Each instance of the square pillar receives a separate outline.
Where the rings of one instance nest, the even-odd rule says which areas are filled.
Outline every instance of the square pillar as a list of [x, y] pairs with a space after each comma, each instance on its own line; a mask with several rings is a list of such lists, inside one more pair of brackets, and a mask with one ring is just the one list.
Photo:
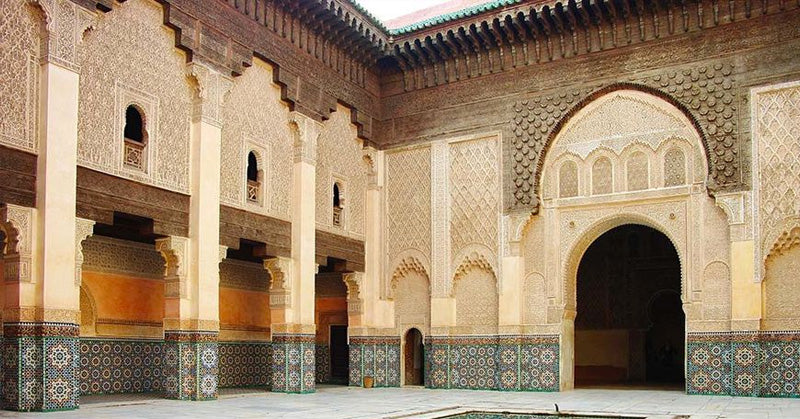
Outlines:
[[217, 387], [219, 367], [218, 362], [218, 331], [165, 331], [164, 368], [165, 383], [164, 388], [166, 398], [180, 400], [191, 400], [195, 401], [214, 400], [218, 397]]
[[316, 264], [316, 222], [315, 209], [316, 187], [316, 152], [317, 140], [323, 128], [320, 122], [295, 111], [290, 114], [290, 128], [293, 134], [294, 155], [292, 189], [291, 242], [291, 258], [278, 258], [265, 260], [265, 266], [271, 274], [270, 301], [272, 328], [272, 392], [310, 393], [315, 391], [316, 362], [315, 357], [315, 277], [318, 268]]
[[79, 288], [76, 283], [76, 260], [78, 242], [76, 238], [76, 188], [78, 125], [79, 69], [76, 61], [79, 56], [80, 36], [85, 28], [92, 23], [93, 14], [68, 0], [30, 1], [41, 9], [45, 18], [39, 69], [39, 101], [36, 188], [36, 208], [5, 206], [2, 210], [2, 228], [9, 240], [4, 258], [3, 363], [3, 408], [21, 411], [51, 411], [77, 409], [79, 395], [78, 378]]

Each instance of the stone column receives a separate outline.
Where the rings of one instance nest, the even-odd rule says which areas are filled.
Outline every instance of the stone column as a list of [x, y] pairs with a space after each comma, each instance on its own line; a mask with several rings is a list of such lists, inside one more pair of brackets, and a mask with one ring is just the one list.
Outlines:
[[757, 261], [755, 243], [753, 235], [752, 198], [752, 192], [738, 192], [725, 194], [720, 193], [715, 196], [716, 203], [727, 215], [730, 232], [731, 290], [731, 331], [759, 331], [762, 315], [762, 289], [761, 284], [763, 264]]
[[382, 217], [383, 211], [383, 153], [372, 147], [364, 147], [363, 152], [363, 158], [367, 165], [367, 186], [365, 206], [365, 275], [363, 283], [359, 290], [363, 301], [363, 320], [360, 326], [367, 326], [378, 328], [389, 328], [394, 326], [394, 318], [393, 305], [381, 298], [387, 288], [382, 280], [384, 276], [383, 260], [384, 256], [383, 221]]
[[221, 116], [224, 99], [233, 84], [230, 78], [208, 66], [195, 62], [188, 65], [188, 75], [196, 81], [196, 92], [191, 127], [191, 160], [190, 183], [191, 187], [189, 237], [171, 237], [157, 240], [157, 248], [166, 259], [164, 336], [166, 341], [165, 356], [165, 392], [167, 398], [183, 400], [212, 400], [217, 398], [218, 372], [219, 298], [219, 265], [222, 255], [219, 244], [219, 192], [220, 188]]
[[24, 411], [49, 411], [74, 409], [78, 407], [78, 371], [79, 289], [75, 284], [76, 264], [76, 184], [79, 69], [77, 62], [81, 34], [92, 18], [92, 13], [67, 0], [32, 0], [44, 12], [46, 28], [42, 33], [39, 75], [39, 107], [36, 194], [36, 208], [5, 207], [3, 219], [16, 225], [18, 246], [9, 256], [13, 259], [6, 266], [4, 325], [4, 365], [3, 408]]
[[503, 216], [503, 238], [502, 277], [498, 278], [499, 284], [499, 305], [498, 310], [500, 334], [518, 334], [519, 326], [523, 323], [522, 310], [524, 295], [523, 277], [525, 272], [524, 259], [521, 253], [521, 244], [523, 228], [530, 218], [530, 213], [516, 213]]
[[292, 198], [291, 259], [278, 258], [264, 262], [271, 275], [273, 283], [270, 294], [273, 356], [272, 363], [272, 392], [309, 393], [315, 391], [315, 277], [317, 270], [315, 255], [316, 216], [315, 212], [316, 184], [316, 152], [317, 140], [323, 128], [322, 124], [298, 112], [291, 112], [290, 123], [293, 135], [294, 153]]

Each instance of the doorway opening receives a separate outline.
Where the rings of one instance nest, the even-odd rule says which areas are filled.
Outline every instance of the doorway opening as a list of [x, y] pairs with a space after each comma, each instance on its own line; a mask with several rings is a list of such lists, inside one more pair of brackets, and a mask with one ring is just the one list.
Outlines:
[[423, 385], [424, 375], [424, 346], [421, 332], [417, 328], [412, 328], [406, 332], [404, 339], [404, 346], [403, 350], [405, 377], [404, 381], [405, 385], [412, 385], [419, 386]]
[[325, 384], [348, 385], [349, 377], [348, 314], [347, 303], [347, 289], [343, 278], [345, 262], [337, 259], [328, 258], [327, 265], [319, 265], [319, 272], [315, 278], [315, 321], [317, 326], [315, 351], [316, 355], [316, 383]]
[[681, 300], [681, 269], [678, 254], [669, 238], [655, 229], [640, 225], [624, 225], [604, 233], [589, 247], [579, 263], [577, 278], [577, 316], [575, 322], [575, 386], [608, 385], [678, 387], [684, 383], [685, 333], [685, 320]]

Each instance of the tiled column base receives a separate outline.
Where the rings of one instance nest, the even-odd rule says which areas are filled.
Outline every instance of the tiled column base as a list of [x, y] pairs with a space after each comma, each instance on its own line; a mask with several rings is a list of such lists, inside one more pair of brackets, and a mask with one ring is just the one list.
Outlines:
[[687, 393], [694, 394], [775, 397], [800, 397], [800, 332], [794, 331], [785, 332], [731, 332], [709, 333], [689, 333], [687, 337]]
[[364, 376], [371, 376], [375, 387], [400, 387], [400, 337], [358, 337], [354, 336], [350, 338], [349, 351], [349, 386], [362, 386]]
[[520, 391], [558, 391], [559, 383], [558, 335], [544, 335], [542, 336], [467, 336], [433, 337], [426, 340], [426, 386], [430, 388], [448, 388]]
[[165, 395], [169, 399], [188, 400], [213, 400], [217, 398], [218, 376], [218, 331], [165, 331], [164, 363]]
[[3, 354], [3, 391], [2, 404], [4, 409], [22, 411], [53, 411], [77, 409], [79, 395], [78, 372], [79, 355], [78, 344], [79, 325], [60, 323], [40, 323], [4, 323]]
[[315, 336], [310, 334], [274, 334], [272, 344], [272, 391], [286, 393], [313, 393], [315, 389]]

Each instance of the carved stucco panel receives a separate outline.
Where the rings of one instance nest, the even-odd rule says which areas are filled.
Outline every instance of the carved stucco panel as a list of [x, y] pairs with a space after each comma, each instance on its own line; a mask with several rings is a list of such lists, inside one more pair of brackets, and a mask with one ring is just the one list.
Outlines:
[[96, 272], [128, 275], [146, 278], [163, 279], [165, 270], [165, 260], [153, 245], [116, 239], [103, 236], [91, 235], [82, 242], [83, 263], [82, 270], [86, 272]]
[[702, 286], [703, 320], [729, 320], [731, 317], [731, 286], [730, 269], [726, 263], [719, 261], [715, 261], [708, 264], [703, 271], [703, 279]]
[[[629, 82], [657, 90], [685, 107], [699, 125], [707, 142], [709, 154], [709, 187], [716, 190], [723, 190], [737, 187], [742, 182], [737, 119], [737, 95], [735, 85], [734, 65], [728, 61], [714, 64], [695, 66], [658, 72], [649, 76], [632, 78]], [[594, 92], [613, 87], [615, 82], [577, 88], [567, 88], [560, 91], [522, 99], [513, 104], [511, 129], [514, 135], [507, 145], [511, 162], [508, 173], [509, 190], [513, 192], [506, 202], [508, 207], [534, 207], [538, 204], [536, 195], [543, 157], [542, 152], [557, 123]]]
[[265, 149], [269, 157], [258, 169], [267, 171], [268, 189], [263, 199], [262, 211], [278, 218], [288, 219], [290, 213], [293, 154], [292, 135], [289, 125], [289, 108], [280, 98], [280, 87], [273, 83], [273, 71], [270, 66], [256, 59], [253, 65], [237, 78], [225, 104], [223, 111], [221, 170], [221, 201], [230, 206], [245, 207], [252, 212], [260, 210], [249, 205], [245, 206], [246, 155], [249, 151], [248, 144], [253, 143]]
[[547, 324], [547, 304], [548, 306], [546, 287], [544, 276], [538, 272], [533, 272], [525, 277], [523, 284], [523, 305], [522, 309], [523, 317], [523, 324]]
[[393, 259], [402, 252], [411, 249], [416, 249], [429, 258], [431, 247], [431, 236], [430, 232], [431, 218], [431, 156], [429, 147], [422, 147], [405, 150], [386, 152], [386, 179], [385, 194], [386, 198], [387, 251], [390, 259]]
[[[365, 199], [367, 183], [368, 166], [363, 157], [361, 140], [357, 138], [357, 128], [351, 123], [350, 110], [340, 105], [325, 124], [323, 130], [319, 137], [317, 146], [316, 185], [316, 220], [318, 226], [328, 231], [358, 238], [363, 238], [365, 230]], [[343, 183], [342, 193], [344, 213], [343, 228], [333, 226], [333, 184], [337, 179]]]
[[800, 244], [796, 244], [783, 253], [767, 259], [766, 264], [764, 284], [764, 297], [765, 305], [764, 322], [767, 330], [794, 330], [800, 327], [800, 306], [798, 302], [800, 298], [800, 287], [797, 280], [797, 273], [800, 269]]
[[416, 327], [426, 335], [430, 332], [431, 304], [430, 284], [427, 276], [424, 272], [414, 271], [408, 271], [394, 281], [392, 286], [395, 297], [395, 317], [396, 327], [406, 330], [411, 327]]
[[477, 244], [484, 246], [490, 253], [486, 257], [492, 258], [496, 257], [499, 240], [500, 188], [500, 166], [498, 140], [496, 136], [481, 139], [458, 142], [450, 144], [449, 161], [449, 189], [451, 209], [450, 215], [451, 253], [452, 263], [461, 263], [455, 258], [469, 246]]
[[37, 150], [37, 131], [39, 64], [40, 41], [39, 36], [39, 27], [44, 24], [44, 16], [40, 10], [29, 4], [29, 0], [7, 0], [0, 3], [0, 31], [4, 38], [0, 45], [0, 95], [3, 99], [3, 104], [0, 108], [0, 143], [13, 147], [33, 152]]
[[487, 334], [496, 333], [498, 322], [498, 295], [495, 277], [492, 271], [481, 267], [466, 270], [453, 284], [453, 294], [456, 304], [456, 325], [461, 326], [469, 326], [472, 333]]
[[[147, 1], [132, 1], [115, 5], [112, 11], [104, 14], [84, 37], [78, 58], [81, 69], [78, 128], [78, 164], [108, 173], [186, 193], [189, 186], [189, 133], [193, 93], [186, 74], [186, 55], [174, 47], [174, 33], [163, 25], [163, 9], [158, 3]], [[157, 117], [157, 131], [149, 133], [156, 139], [147, 145], [152, 148], [151, 172], [144, 177], [122, 169], [121, 138], [114, 138], [111, 134], [117, 132], [114, 124], [124, 124], [124, 114], [118, 110], [125, 109], [128, 103], [119, 104], [115, 88], [122, 82], [129, 91], [152, 97], [157, 106], [157, 115], [144, 115], [145, 119]]]
[[766, 260], [779, 237], [796, 226], [800, 226], [800, 81], [757, 89], [753, 93], [752, 105], [753, 123], [753, 158], [754, 162], [753, 179], [755, 197], [756, 231], [756, 263], [758, 279], [763, 278]]

